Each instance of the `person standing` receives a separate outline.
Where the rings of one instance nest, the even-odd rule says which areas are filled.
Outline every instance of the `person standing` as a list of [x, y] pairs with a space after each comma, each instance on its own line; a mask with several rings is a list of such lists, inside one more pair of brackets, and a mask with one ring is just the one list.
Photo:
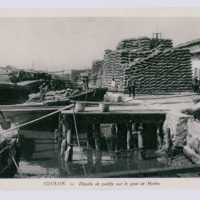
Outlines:
[[199, 88], [199, 82], [197, 77], [196, 76], [193, 80], [193, 90], [195, 93], [198, 92]]
[[44, 82], [43, 83], [39, 88], [40, 90], [40, 100], [43, 101], [44, 101], [45, 95], [48, 89], [48, 85]]
[[130, 97], [132, 93], [131, 89], [132, 91], [131, 84], [131, 79], [128, 79], [127, 82], [127, 87], [129, 95]]
[[111, 88], [113, 92], [115, 91], [116, 87], [116, 83], [113, 77], [111, 83]]
[[85, 77], [82, 79], [83, 83], [83, 90], [87, 92], [89, 91], [89, 77], [87, 77], [89, 76]]
[[134, 99], [135, 97], [136, 84], [134, 80], [128, 79], [127, 82], [127, 86], [129, 94], [130, 97], [132, 95]]
[[136, 84], [134, 80], [132, 80], [131, 88], [132, 92], [133, 98], [135, 98], [136, 92], [135, 93], [136, 88]]

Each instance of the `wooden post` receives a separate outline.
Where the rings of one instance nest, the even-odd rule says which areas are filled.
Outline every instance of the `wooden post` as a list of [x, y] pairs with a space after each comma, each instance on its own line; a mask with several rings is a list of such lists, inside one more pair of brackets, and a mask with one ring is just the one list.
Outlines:
[[116, 141], [116, 124], [112, 124], [111, 129], [111, 151], [115, 151]]
[[162, 140], [161, 136], [162, 132], [162, 124], [160, 123], [158, 124], [157, 125], [157, 133], [156, 131], [157, 135], [157, 148], [158, 150], [162, 148]]
[[139, 127], [135, 126], [138, 124], [135, 122], [133, 123], [132, 124], [132, 132], [133, 144], [133, 148], [138, 148], [138, 132], [137, 134], [138, 129], [137, 128]]
[[73, 156], [73, 143], [72, 126], [72, 121], [69, 119], [65, 119], [65, 121], [63, 121], [62, 126], [62, 138], [63, 136], [61, 147], [61, 156], [65, 155], [64, 156], [64, 160], [67, 161], [71, 161]]
[[58, 129], [55, 129], [54, 134], [54, 142], [57, 143], [58, 141]]
[[117, 124], [116, 127], [116, 147], [115, 151], [118, 151], [123, 149], [122, 147], [123, 145], [122, 146], [123, 143], [122, 138], [123, 140], [122, 135], [122, 131], [121, 127], [122, 129], [122, 124]]
[[140, 150], [139, 149], [139, 153], [142, 159], [143, 158], [145, 157], [145, 152], [143, 148], [144, 148], [143, 141], [143, 125], [141, 122], [138, 129], [138, 147]]
[[71, 121], [68, 121], [67, 126], [68, 124], [67, 135], [67, 149], [65, 153], [65, 161], [72, 161], [73, 155], [73, 136], [72, 129], [72, 125]]
[[101, 141], [100, 128], [100, 124], [97, 124], [93, 123], [93, 128], [95, 140], [95, 146], [96, 150], [100, 150], [101, 148]]
[[94, 170], [95, 168], [95, 173], [100, 173], [102, 169], [102, 152], [101, 151], [99, 152], [95, 152], [95, 167]]
[[168, 128], [166, 129], [165, 140], [165, 151], [167, 151], [167, 153], [171, 153], [170, 152], [172, 146], [171, 133], [170, 128]]
[[60, 151], [62, 157], [65, 153], [65, 152], [67, 145], [67, 139], [65, 138], [66, 139], [62, 139], [61, 148], [61, 153]]
[[130, 150], [132, 147], [133, 142], [132, 131], [132, 122], [131, 120], [128, 124], [127, 122], [127, 150]]
[[95, 143], [93, 135], [93, 128], [91, 123], [88, 123], [87, 126], [87, 148], [89, 149], [93, 149], [95, 147]]
[[89, 149], [87, 149], [87, 173], [90, 173], [88, 174], [93, 173], [94, 169], [93, 158], [93, 150]]
[[115, 124], [116, 130], [116, 139], [115, 152], [118, 152], [120, 149], [120, 141], [119, 134], [120, 136], [119, 128], [118, 124]]
[[65, 123], [64, 122], [63, 124], [64, 120], [61, 125], [62, 125], [61, 129], [62, 131], [62, 135], [61, 150], [61, 155], [62, 157], [65, 153], [67, 146], [67, 137], [66, 136], [67, 128]]
[[58, 140], [58, 145], [60, 146], [62, 142], [63, 136], [63, 129], [62, 131], [63, 127], [64, 115], [59, 114], [59, 118], [58, 127], [57, 131], [58, 131], [57, 135], [58, 139], [57, 142]]

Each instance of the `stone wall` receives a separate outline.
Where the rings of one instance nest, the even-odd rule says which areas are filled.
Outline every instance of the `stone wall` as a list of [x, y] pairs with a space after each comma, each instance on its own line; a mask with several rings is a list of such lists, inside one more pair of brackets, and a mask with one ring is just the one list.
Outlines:
[[186, 115], [179, 112], [170, 112], [166, 114], [166, 119], [164, 123], [163, 128], [164, 138], [163, 149], [168, 150], [168, 147], [166, 146], [167, 142], [166, 140], [169, 139], [167, 135], [167, 129], [170, 129], [170, 135], [172, 143], [171, 147], [172, 151], [176, 152], [176, 150], [181, 148], [186, 155], [194, 162], [199, 164], [200, 162], [200, 136], [199, 132], [200, 128], [200, 124], [199, 121], [196, 121], [193, 116]]

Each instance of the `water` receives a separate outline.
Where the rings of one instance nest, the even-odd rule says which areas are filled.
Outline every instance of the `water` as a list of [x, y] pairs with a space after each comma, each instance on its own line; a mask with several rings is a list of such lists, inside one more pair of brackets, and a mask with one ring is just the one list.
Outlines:
[[[150, 149], [146, 150], [146, 156], [145, 160], [141, 159], [138, 151], [126, 151], [117, 153], [112, 151], [103, 151], [89, 150], [86, 148], [86, 144], [85, 135], [80, 135], [81, 149], [76, 146], [73, 148], [73, 161], [69, 162], [65, 162], [63, 158], [60, 155], [60, 151], [59, 144], [55, 142], [54, 135], [52, 132], [31, 131], [25, 130], [27, 131], [21, 131], [20, 135], [24, 135], [21, 139], [21, 158], [19, 164], [19, 168], [24, 177], [31, 178], [53, 178], [76, 177], [83, 177], [85, 173], [83, 169], [84, 166], [87, 175], [94, 175], [103, 174], [109, 172], [117, 172], [122, 171], [142, 169], [153, 168], [159, 168], [168, 166], [168, 162], [163, 162], [156, 153], [154, 149]], [[106, 144], [109, 145], [110, 140], [106, 140]], [[74, 138], [74, 144], [76, 145], [76, 141]]]

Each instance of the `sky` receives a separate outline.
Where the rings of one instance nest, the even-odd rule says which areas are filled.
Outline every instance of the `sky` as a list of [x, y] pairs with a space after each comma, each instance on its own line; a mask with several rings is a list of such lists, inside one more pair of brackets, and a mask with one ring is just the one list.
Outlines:
[[0, 66], [8, 66], [6, 65], [16, 66], [19, 68], [29, 69], [54, 71], [91, 68], [92, 61], [100, 59], [103, 59], [104, 51], [106, 49], [115, 49], [117, 45], [122, 39], [135, 38], [142, 36], [152, 37], [152, 32], [158, 32], [162, 33], [162, 38], [172, 39], [174, 44], [175, 45], [192, 40], [200, 38], [200, 18], [140, 18], [133, 17], [111, 18], [81, 18], [76, 17], [72, 18], [0, 18]]

